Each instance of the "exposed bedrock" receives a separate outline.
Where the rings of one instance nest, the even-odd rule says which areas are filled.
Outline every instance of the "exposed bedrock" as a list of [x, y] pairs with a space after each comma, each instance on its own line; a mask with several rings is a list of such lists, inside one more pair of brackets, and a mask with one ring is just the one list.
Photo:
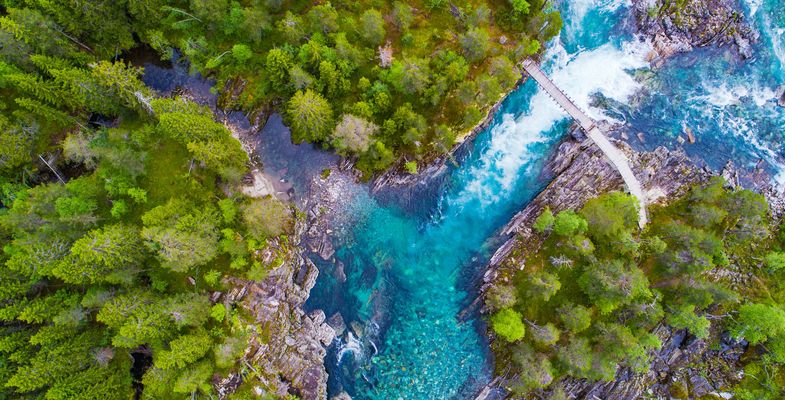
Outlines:
[[676, 2], [664, 0], [634, 0], [634, 9], [633, 14], [638, 31], [651, 41], [653, 48], [650, 59], [653, 65], [659, 65], [667, 58], [677, 53], [711, 45], [730, 46], [743, 58], [749, 58], [753, 56], [752, 44], [757, 40], [757, 34], [744, 19], [740, 4], [735, 0], [687, 0], [681, 5]]

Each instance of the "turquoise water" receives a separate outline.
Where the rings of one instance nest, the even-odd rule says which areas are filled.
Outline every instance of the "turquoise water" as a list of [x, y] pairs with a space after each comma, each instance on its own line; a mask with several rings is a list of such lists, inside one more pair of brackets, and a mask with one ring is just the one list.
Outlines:
[[[328, 316], [337, 313], [357, 327], [336, 341], [327, 360], [330, 394], [345, 390], [356, 399], [442, 399], [471, 397], [491, 377], [492, 361], [483, 334], [484, 327], [474, 311], [458, 317], [473, 299], [479, 269], [500, 243], [490, 237], [547, 183], [541, 176], [541, 166], [569, 125], [569, 121], [531, 81], [519, 88], [505, 102], [490, 128], [481, 134], [440, 186], [437, 197], [425, 192], [402, 208], [394, 198], [376, 199], [359, 185], [341, 213], [347, 229], [336, 236], [337, 258], [347, 279], [337, 280], [333, 263], [320, 263], [322, 272], [307, 306], [324, 309]], [[761, 34], [754, 61], [739, 62], [725, 50], [705, 49], [671, 59], [663, 68], [651, 72], [645, 59], [649, 46], [631, 34], [627, 4], [622, 1], [573, 1], [559, 5], [566, 23], [560, 38], [551, 44], [543, 65], [555, 81], [595, 118], [612, 119], [625, 124], [635, 146], [648, 149], [658, 145], [680, 146], [676, 138], [686, 126], [694, 131], [699, 142], [684, 147], [693, 158], [718, 169], [729, 159], [746, 168], [759, 162], [775, 178], [782, 170], [782, 130], [785, 125], [785, 112], [774, 103], [775, 91], [783, 83], [784, 25], [780, 0], [768, 0], [744, 5]], [[635, 139], [636, 132], [646, 132], [642, 143]]]

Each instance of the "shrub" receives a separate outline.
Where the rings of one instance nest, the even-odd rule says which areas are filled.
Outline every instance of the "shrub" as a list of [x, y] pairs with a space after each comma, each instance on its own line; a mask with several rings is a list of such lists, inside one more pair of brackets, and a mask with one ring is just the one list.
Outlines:
[[495, 333], [509, 342], [514, 342], [523, 338], [525, 334], [525, 327], [522, 320], [521, 314], [509, 308], [505, 308], [490, 316], [491, 325]]

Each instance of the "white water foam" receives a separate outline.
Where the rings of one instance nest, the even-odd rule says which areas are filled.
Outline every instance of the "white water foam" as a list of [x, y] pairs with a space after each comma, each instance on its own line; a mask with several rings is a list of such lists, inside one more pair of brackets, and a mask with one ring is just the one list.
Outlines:
[[774, 54], [779, 60], [782, 66], [785, 67], [785, 28], [775, 28], [771, 30], [773, 34], [771, 37], [773, 49]]
[[598, 93], [622, 103], [626, 103], [628, 99], [643, 86], [636, 81], [630, 71], [650, 66], [645, 56], [651, 51], [651, 45], [647, 42], [634, 39], [629, 42], [624, 42], [620, 49], [609, 43], [590, 51], [581, 51], [575, 54], [568, 54], [562, 46], [554, 46], [553, 51], [548, 54], [554, 66], [550, 78], [581, 108], [591, 117], [595, 119], [608, 119], [601, 110], [590, 106], [592, 95]]
[[759, 107], [763, 107], [767, 103], [775, 99], [777, 94], [774, 89], [767, 87], [761, 87], [756, 83], [751, 86], [739, 84], [730, 86], [724, 82], [718, 85], [713, 83], [704, 84], [704, 88], [708, 93], [705, 95], [693, 97], [694, 100], [704, 101], [718, 107], [725, 107], [737, 104], [744, 98], [749, 98]]
[[[736, 116], [729, 112], [726, 107], [734, 107], [738, 102], [738, 98], [734, 99], [735, 93], [742, 93], [746, 91], [739, 89], [735, 90], [718, 89], [716, 93], [710, 93], [709, 95], [696, 97], [692, 100], [699, 100], [698, 104], [691, 102], [690, 107], [702, 109], [702, 114], [705, 119], [715, 121], [728, 132], [737, 138], [745, 142], [756, 151], [758, 158], [759, 156], [778, 171], [772, 179], [774, 185], [780, 189], [785, 189], [785, 163], [783, 163], [782, 158], [772, 146], [759, 138], [757, 134], [759, 130], [756, 120], [745, 117]], [[760, 103], [756, 100], [756, 106], [761, 107], [771, 100], [770, 96], [769, 99]], [[754, 162], [746, 167], [754, 168]]]
[[611, 13], [616, 11], [623, 6], [631, 6], [631, 0], [600, 0], [599, 2], [596, 0], [573, 0], [569, 2], [569, 11], [570, 15], [566, 18], [565, 22], [570, 24], [569, 34], [574, 34], [579, 32], [582, 28], [583, 21], [587, 14], [592, 10], [596, 10], [602, 13], [606, 12]]
[[[539, 87], [531, 100], [529, 110], [515, 119], [509, 114], [503, 116], [503, 121], [493, 129], [489, 147], [482, 157], [481, 163], [470, 172], [474, 177], [457, 199], [462, 204], [477, 200], [484, 206], [493, 205], [513, 188], [522, 168], [541, 155], [531, 153], [531, 145], [548, 140], [547, 133], [560, 121], [568, 117]], [[619, 102], [624, 102], [642, 87], [632, 76], [630, 70], [648, 66], [645, 56], [650, 49], [650, 44], [636, 40], [623, 44], [620, 48], [607, 44], [590, 51], [581, 51], [569, 55], [559, 41], [554, 40], [546, 57], [552, 79], [582, 108], [594, 119], [609, 119], [601, 110], [589, 106], [593, 94], [600, 93]]]
[[762, 4], [763, 0], [747, 0], [745, 2], [749, 10], [750, 16], [755, 16], [755, 15]]
[[360, 359], [364, 357], [364, 352], [362, 344], [353, 334], [352, 332], [347, 332], [345, 339], [342, 339], [340, 344], [338, 346], [337, 359], [339, 364], [347, 353], [352, 353], [356, 359]]
[[[745, 0], [744, 3], [748, 11], [748, 19], [756, 22], [756, 27], [762, 35], [766, 36], [771, 42], [772, 50], [775, 57], [779, 60], [781, 67], [785, 67], [785, 27], [781, 26], [776, 26], [769, 15], [770, 9], [776, 10], [779, 5], [767, 5], [764, 0]], [[759, 15], [758, 12], [763, 6], [763, 10]]]

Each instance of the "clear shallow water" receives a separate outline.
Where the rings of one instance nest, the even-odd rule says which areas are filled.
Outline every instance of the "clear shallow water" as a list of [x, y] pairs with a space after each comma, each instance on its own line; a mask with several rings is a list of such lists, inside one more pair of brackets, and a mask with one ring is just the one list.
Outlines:
[[[423, 195], [419, 205], [432, 213], [405, 212], [387, 200], [383, 205], [360, 188], [343, 212], [352, 228], [338, 236], [336, 256], [347, 277], [345, 281], [336, 279], [331, 263], [321, 263], [322, 273], [307, 306], [324, 309], [328, 316], [339, 311], [347, 322], [357, 322], [359, 334], [349, 333], [336, 342], [327, 359], [331, 395], [345, 390], [356, 399], [434, 399], [471, 397], [491, 377], [492, 361], [482, 334], [484, 327], [471, 312], [466, 319], [457, 317], [471, 300], [477, 271], [498, 244], [487, 239], [546, 184], [540, 176], [541, 165], [570, 124], [563, 113], [530, 81], [509, 96], [491, 127], [478, 136], [470, 152], [449, 174], [438, 198]], [[689, 126], [698, 138], [697, 144], [685, 145], [689, 155], [718, 169], [730, 158], [739, 166], [751, 166], [763, 158], [765, 167], [774, 177], [782, 170], [781, 138], [785, 120], [785, 110], [776, 107], [775, 92], [783, 82], [784, 26], [780, 0], [758, 0], [745, 6], [761, 36], [754, 61], [738, 62], [727, 50], [707, 49], [672, 58], [660, 69], [651, 72], [645, 59], [649, 46], [631, 33], [628, 5], [625, 1], [594, 1], [579, 0], [559, 5], [566, 23], [560, 38], [551, 44], [543, 65], [554, 81], [594, 117], [624, 122], [629, 133], [645, 132], [644, 141], [631, 140], [640, 148], [651, 149], [658, 145], [679, 146], [676, 136]]]

